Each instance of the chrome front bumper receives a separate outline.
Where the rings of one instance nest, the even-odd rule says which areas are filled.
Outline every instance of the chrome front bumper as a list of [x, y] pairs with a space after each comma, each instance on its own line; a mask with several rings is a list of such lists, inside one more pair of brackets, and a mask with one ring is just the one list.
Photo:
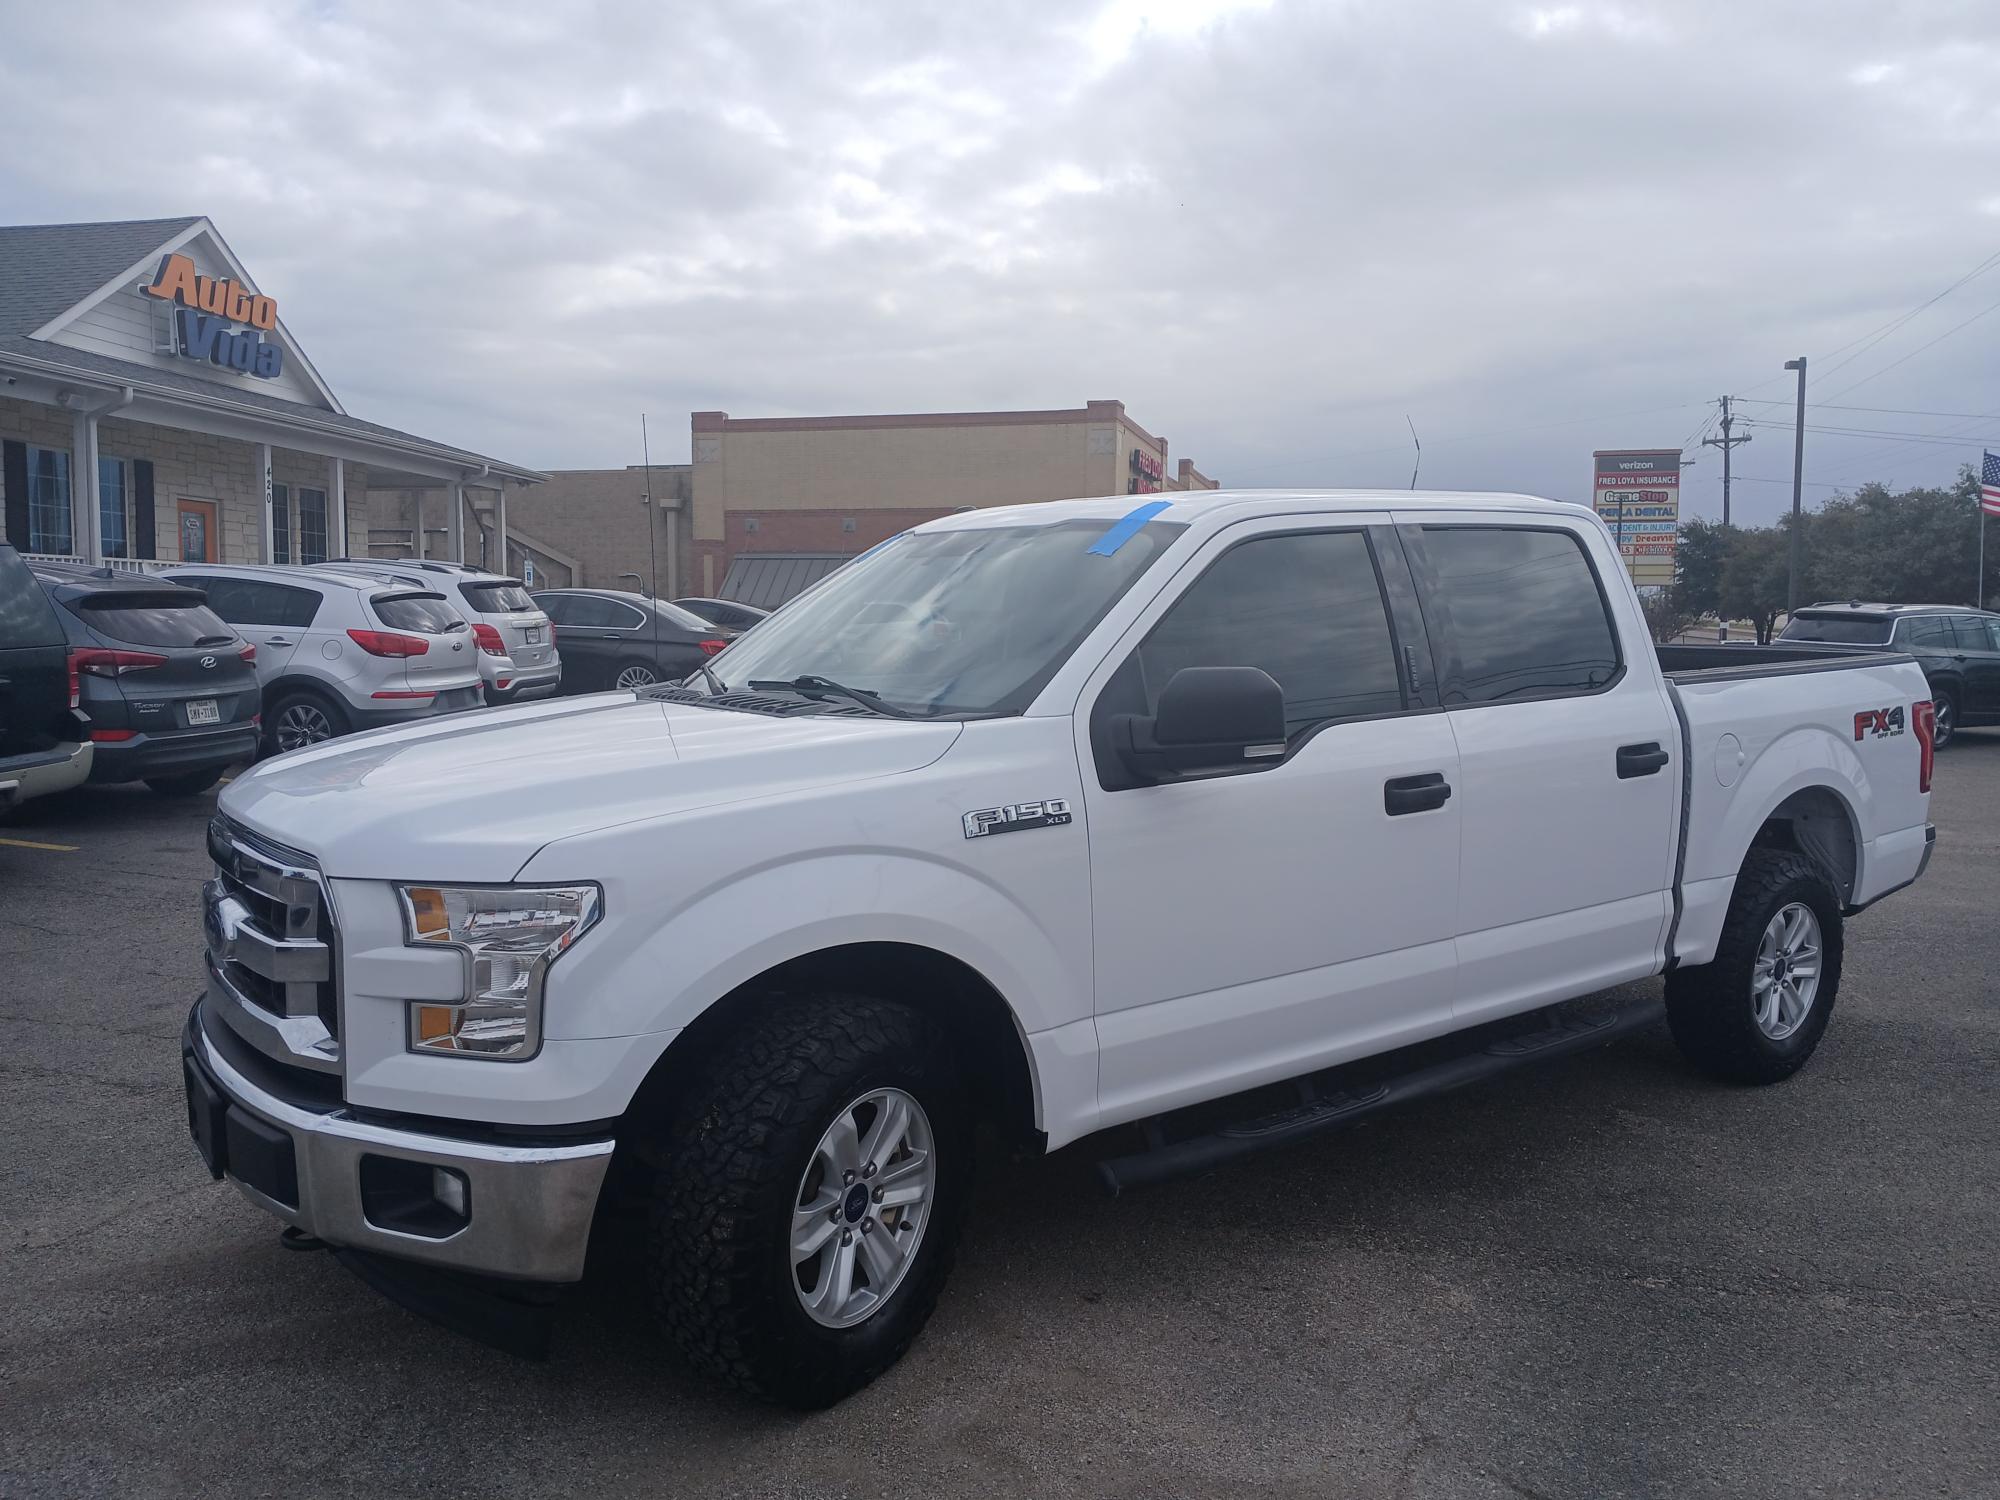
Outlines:
[[[224, 1056], [204, 1031], [200, 1001], [182, 1038], [190, 1131], [212, 1175], [230, 1180], [252, 1201], [286, 1223], [331, 1244], [456, 1270], [531, 1281], [563, 1282], [581, 1279], [595, 1207], [615, 1144], [609, 1137], [550, 1145], [519, 1145], [390, 1127], [355, 1118], [342, 1107], [293, 1102], [262, 1086]], [[383, 1218], [408, 1214], [408, 1194], [382, 1191], [380, 1183], [410, 1179], [411, 1167], [443, 1169], [463, 1183], [463, 1223], [427, 1223], [419, 1230], [384, 1226]]]

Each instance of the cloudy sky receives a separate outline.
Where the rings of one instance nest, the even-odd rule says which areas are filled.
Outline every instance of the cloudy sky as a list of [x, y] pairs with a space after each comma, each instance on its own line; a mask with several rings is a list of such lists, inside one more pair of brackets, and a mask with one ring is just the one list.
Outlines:
[[[1426, 485], [1587, 495], [1590, 450], [1692, 440], [1722, 391], [1789, 425], [1787, 357], [1810, 355], [1815, 377], [1808, 435], [1809, 499], [1866, 479], [1939, 481], [1999, 430], [2000, 339], [2000, 263], [1872, 338], [2000, 251], [2000, 4], [1842, 0], [1510, 4], [1469, 0], [1131, 0], [966, 4], [292, 0], [142, 5], [0, 0], [0, 95], [9, 101], [0, 201], [6, 223], [208, 213], [355, 414], [544, 468], [637, 462], [639, 412], [650, 412], [656, 460], [686, 459], [690, 409], [745, 415], [1060, 406], [1111, 397], [1207, 471], [1245, 485], [1408, 483], [1415, 421]], [[1738, 518], [1767, 519], [1789, 501], [1790, 431], [1757, 429], [1739, 458]], [[1719, 513], [1719, 457], [1698, 448], [1686, 508]]]

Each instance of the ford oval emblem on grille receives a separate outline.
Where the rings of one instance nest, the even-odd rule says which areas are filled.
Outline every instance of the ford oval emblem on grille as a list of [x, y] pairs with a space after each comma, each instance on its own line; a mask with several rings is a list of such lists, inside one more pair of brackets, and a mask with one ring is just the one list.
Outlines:
[[200, 666], [205, 669], [213, 669], [217, 663], [217, 658], [213, 655], [205, 655], [200, 660]]

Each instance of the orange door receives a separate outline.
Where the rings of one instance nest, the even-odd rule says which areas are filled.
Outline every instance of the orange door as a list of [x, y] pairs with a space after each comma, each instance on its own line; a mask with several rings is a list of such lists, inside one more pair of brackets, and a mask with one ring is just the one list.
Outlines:
[[179, 559], [184, 562], [217, 562], [216, 502], [179, 499], [178, 504], [179, 526]]

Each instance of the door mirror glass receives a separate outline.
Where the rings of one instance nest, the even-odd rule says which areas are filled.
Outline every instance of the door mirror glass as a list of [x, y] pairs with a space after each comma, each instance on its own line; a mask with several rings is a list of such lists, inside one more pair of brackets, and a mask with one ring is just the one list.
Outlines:
[[1283, 691], [1277, 681], [1258, 667], [1184, 667], [1166, 684], [1153, 715], [1125, 715], [1119, 752], [1136, 775], [1149, 782], [1250, 770], [1282, 758], [1286, 749], [1286, 709]]

